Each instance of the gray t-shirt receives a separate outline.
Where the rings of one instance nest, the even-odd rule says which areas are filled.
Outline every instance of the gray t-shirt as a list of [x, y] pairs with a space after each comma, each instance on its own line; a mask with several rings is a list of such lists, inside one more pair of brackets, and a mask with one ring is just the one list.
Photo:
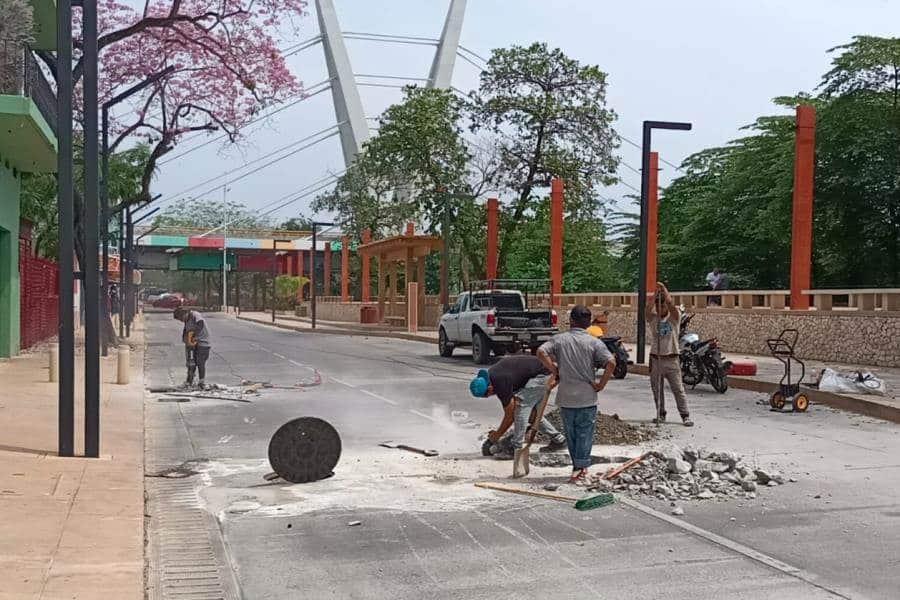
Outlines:
[[679, 349], [678, 342], [679, 336], [680, 310], [676, 307], [674, 313], [668, 313], [666, 319], [661, 320], [654, 310], [648, 312], [647, 321], [648, 329], [647, 334], [650, 340], [650, 355], [670, 356], [679, 354]]
[[581, 408], [597, 405], [597, 394], [592, 385], [596, 378], [596, 367], [605, 365], [613, 356], [601, 340], [590, 335], [583, 329], [573, 328], [566, 332], [558, 334], [543, 344], [540, 348], [557, 363], [559, 368], [559, 383], [556, 396], [556, 404], [561, 407], [570, 408]]
[[208, 329], [207, 329], [203, 315], [197, 311], [189, 310], [188, 320], [185, 322], [183, 332], [183, 340], [187, 343], [188, 332], [193, 332], [198, 346], [203, 347], [210, 347], [210, 338]]

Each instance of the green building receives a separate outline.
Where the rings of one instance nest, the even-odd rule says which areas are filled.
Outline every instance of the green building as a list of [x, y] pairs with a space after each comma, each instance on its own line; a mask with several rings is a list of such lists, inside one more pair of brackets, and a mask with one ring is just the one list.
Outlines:
[[56, 8], [54, 0], [30, 0], [33, 10], [34, 28], [31, 45], [14, 41], [4, 41], [0, 53], [0, 358], [18, 354], [20, 337], [19, 240], [20, 196], [23, 173], [56, 172], [57, 149], [56, 128], [56, 97], [32, 50], [54, 50], [56, 46]]

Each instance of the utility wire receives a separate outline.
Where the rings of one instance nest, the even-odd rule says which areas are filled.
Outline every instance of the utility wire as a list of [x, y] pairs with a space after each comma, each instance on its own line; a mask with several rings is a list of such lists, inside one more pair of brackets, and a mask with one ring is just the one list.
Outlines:
[[411, 40], [395, 39], [380, 38], [356, 36], [344, 34], [345, 39], [351, 39], [369, 41], [379, 42], [383, 43], [386, 42], [402, 44], [422, 45], [429, 46], [436, 46], [438, 42], [428, 42]]
[[472, 65], [480, 71], [484, 70], [483, 69], [483, 65], [480, 65], [475, 62], [465, 55], [459, 52], [457, 52], [457, 56], [464, 60]]
[[[330, 80], [326, 80], [311, 86], [310, 90], [325, 84], [323, 88], [310, 93], [306, 93], [298, 99], [286, 104], [281, 105], [277, 109], [265, 113], [245, 123], [238, 131], [274, 115], [330, 89]], [[228, 133], [213, 137], [202, 143], [159, 162], [158, 164], [162, 166], [219, 140], [229, 137]], [[199, 133], [195, 136], [187, 139], [185, 142], [207, 134]]]
[[348, 35], [374, 37], [376, 38], [399, 39], [414, 40], [423, 41], [434, 42], [436, 43], [440, 41], [436, 38], [432, 38], [416, 36], [400, 35], [386, 34], [363, 32], [344, 31], [342, 35], [346, 36]]

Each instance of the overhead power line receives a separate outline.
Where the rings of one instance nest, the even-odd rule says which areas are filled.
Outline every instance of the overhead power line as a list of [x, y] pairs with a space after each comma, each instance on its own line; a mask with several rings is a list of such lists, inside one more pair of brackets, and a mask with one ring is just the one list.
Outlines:
[[436, 43], [440, 41], [436, 38], [416, 36], [400, 35], [363, 32], [344, 31], [342, 35], [346, 36], [350, 35], [355, 36], [363, 36], [377, 38], [383, 38], [387, 40], [394, 39], [399, 39], [432, 42]]

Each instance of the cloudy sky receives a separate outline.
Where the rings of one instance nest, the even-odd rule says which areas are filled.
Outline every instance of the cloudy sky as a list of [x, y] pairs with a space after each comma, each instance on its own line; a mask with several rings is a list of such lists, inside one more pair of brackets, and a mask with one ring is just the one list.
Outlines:
[[[763, 114], [774, 112], [770, 98], [813, 89], [829, 66], [828, 49], [861, 34], [896, 36], [900, 25], [900, 2], [889, 0], [552, 0], [469, 0], [460, 45], [479, 55], [488, 56], [492, 48], [541, 41], [557, 47], [580, 62], [596, 64], [609, 74], [608, 104], [618, 113], [617, 132], [639, 142], [643, 119], [691, 121], [695, 126], [692, 132], [657, 133], [653, 144], [663, 158], [677, 165], [692, 152], [739, 137], [741, 127]], [[170, 203], [198, 194], [221, 199], [223, 181], [246, 172], [240, 165], [334, 125], [335, 117], [328, 91], [287, 109], [265, 123], [252, 128], [240, 148], [225, 148], [215, 143], [163, 165], [153, 187]], [[229, 185], [228, 198], [254, 208], [275, 207], [322, 178], [344, 168], [338, 137], [333, 137]], [[343, 31], [438, 37], [450, 0], [334, 0]], [[401, 77], [426, 77], [434, 51], [430, 46], [384, 44], [360, 40], [346, 41], [353, 69], [356, 74]], [[328, 78], [320, 44], [289, 58], [292, 70], [308, 88]], [[603, 195], [616, 201], [640, 186], [639, 174], [628, 167], [640, 167], [640, 150], [624, 142], [618, 153], [623, 161], [619, 174], [624, 183], [604, 190]], [[401, 96], [399, 88], [359, 87], [367, 117], [374, 117]], [[467, 91], [477, 85], [479, 70], [471, 64], [457, 59], [453, 87]], [[313, 0], [309, 15], [301, 21], [301, 31], [282, 46], [319, 35]], [[273, 212], [276, 220], [309, 213], [309, 195]], [[364, 79], [373, 83], [402, 84], [400, 80]], [[675, 171], [663, 165], [663, 185]]]

